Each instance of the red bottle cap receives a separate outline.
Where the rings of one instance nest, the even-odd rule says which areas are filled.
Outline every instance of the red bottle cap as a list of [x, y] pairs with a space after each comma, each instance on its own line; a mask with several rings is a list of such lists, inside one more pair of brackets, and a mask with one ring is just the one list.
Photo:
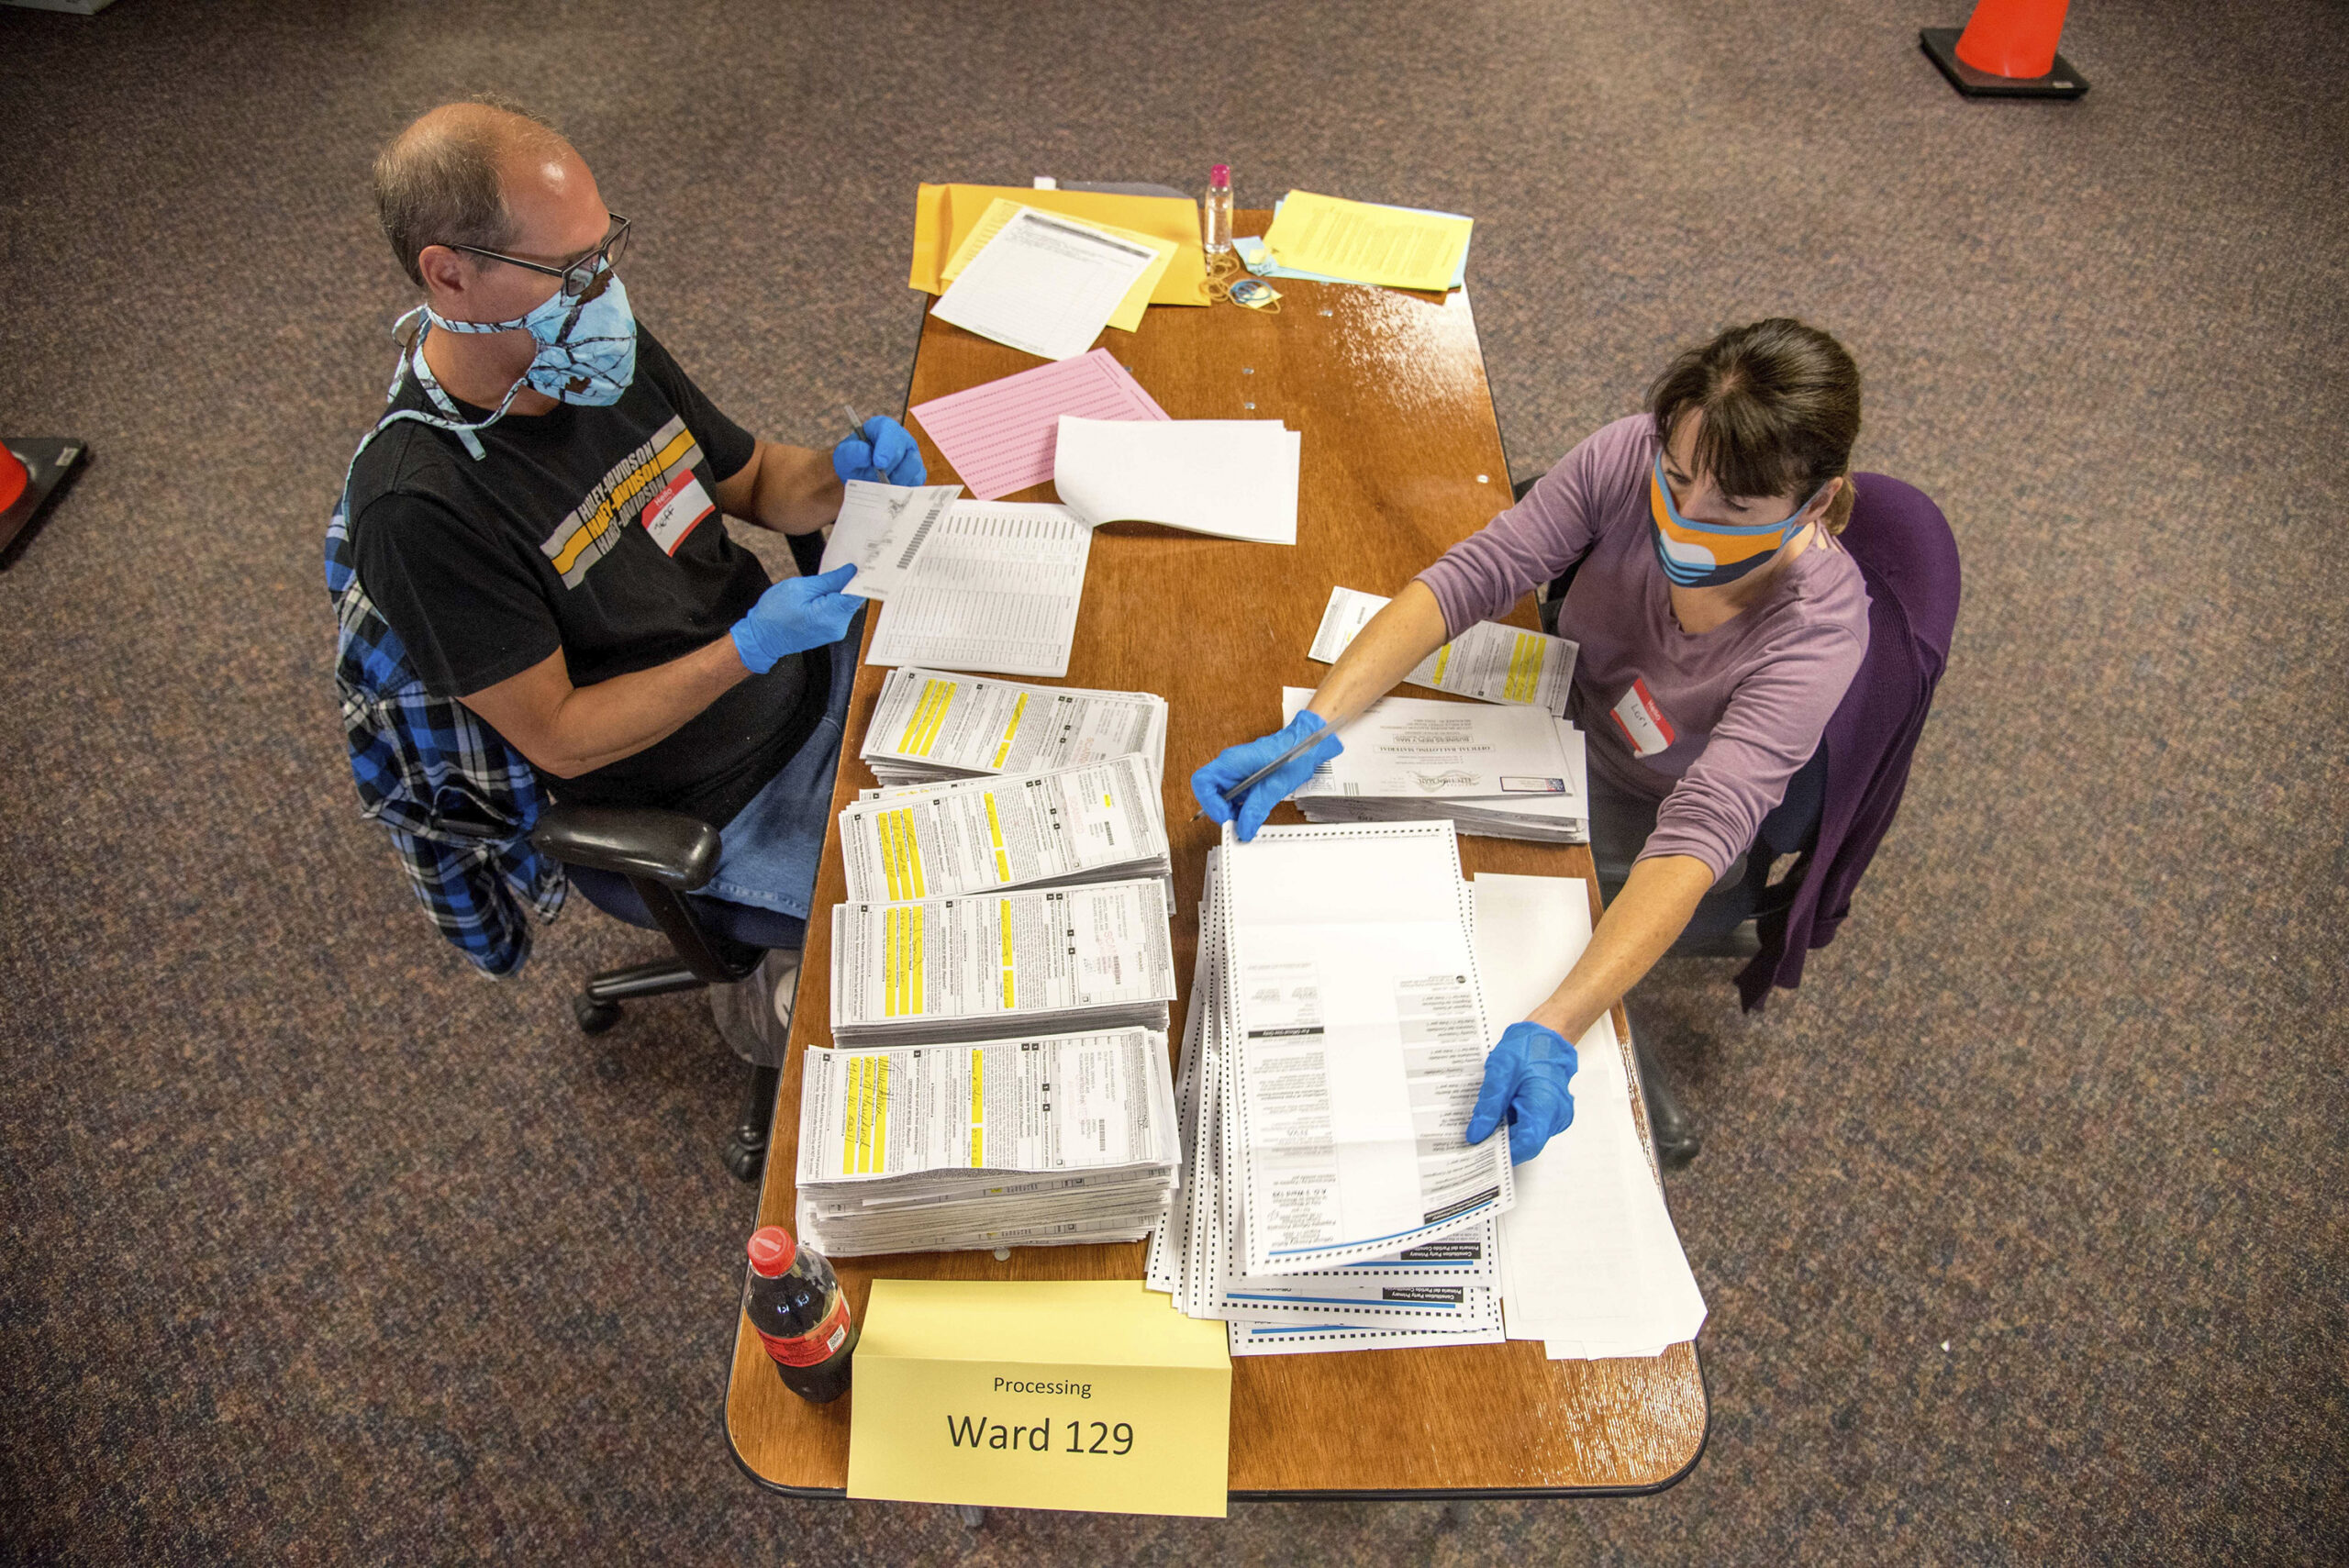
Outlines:
[[1230, 170], [1228, 165], [1219, 163], [1211, 166], [1210, 184], [1211, 188], [1222, 188], [1230, 185]]
[[790, 1268], [796, 1257], [796, 1248], [795, 1238], [780, 1226], [769, 1226], [758, 1229], [748, 1242], [747, 1251], [752, 1271], [764, 1277], [779, 1277]]

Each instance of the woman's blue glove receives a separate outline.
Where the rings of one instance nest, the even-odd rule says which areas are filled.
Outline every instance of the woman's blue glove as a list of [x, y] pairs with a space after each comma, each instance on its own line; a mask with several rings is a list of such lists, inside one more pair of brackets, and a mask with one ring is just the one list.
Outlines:
[[857, 570], [852, 562], [818, 576], [788, 578], [771, 586], [729, 632], [746, 669], [763, 675], [785, 655], [839, 641], [865, 601], [841, 593]]
[[864, 420], [860, 438], [842, 440], [833, 450], [832, 462], [837, 476], [843, 481], [875, 481], [906, 487], [924, 484], [927, 475], [917, 443], [902, 425], [888, 417], [876, 416]]
[[1468, 1144], [1482, 1143], [1505, 1118], [1509, 1125], [1509, 1147], [1512, 1164], [1534, 1158], [1552, 1137], [1570, 1127], [1575, 1110], [1568, 1084], [1577, 1066], [1577, 1051], [1555, 1031], [1529, 1020], [1511, 1024], [1487, 1057], [1482, 1086], [1464, 1136]]
[[1282, 729], [1262, 739], [1228, 749], [1194, 773], [1191, 786], [1206, 815], [1219, 824], [1236, 821], [1238, 839], [1251, 841], [1275, 806], [1305, 782], [1319, 764], [1341, 753], [1342, 744], [1333, 734], [1322, 744], [1308, 748], [1249, 789], [1244, 799], [1235, 803], [1229, 799], [1229, 791], [1307, 736], [1328, 728], [1319, 715], [1306, 709]]

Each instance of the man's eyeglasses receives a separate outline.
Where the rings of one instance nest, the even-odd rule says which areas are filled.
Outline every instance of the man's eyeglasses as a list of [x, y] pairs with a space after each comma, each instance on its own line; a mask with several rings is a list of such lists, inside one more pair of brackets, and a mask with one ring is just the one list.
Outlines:
[[586, 295], [604, 265], [616, 267], [625, 250], [630, 228], [630, 220], [615, 213], [608, 213], [612, 226], [601, 244], [568, 265], [558, 267], [468, 245], [451, 245], [451, 249], [557, 277], [564, 297], [575, 299]]

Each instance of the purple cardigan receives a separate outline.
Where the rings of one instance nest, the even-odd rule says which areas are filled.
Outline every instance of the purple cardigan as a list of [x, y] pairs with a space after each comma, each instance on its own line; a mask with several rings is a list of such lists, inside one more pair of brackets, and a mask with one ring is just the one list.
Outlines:
[[1948, 655], [1960, 599], [1960, 565], [1954, 536], [1939, 506], [1913, 486], [1877, 473], [1856, 474], [1854, 512], [1839, 541], [1858, 563], [1868, 591], [1870, 631], [1865, 658], [1822, 734], [1828, 759], [1817, 845], [1803, 859], [1791, 905], [1760, 920], [1761, 951], [1737, 976], [1744, 1009], [1759, 1009], [1773, 986], [1791, 989], [1798, 985], [1807, 952], [1830, 943], [1849, 910], [1854, 891], [1898, 811], [1916, 744]]

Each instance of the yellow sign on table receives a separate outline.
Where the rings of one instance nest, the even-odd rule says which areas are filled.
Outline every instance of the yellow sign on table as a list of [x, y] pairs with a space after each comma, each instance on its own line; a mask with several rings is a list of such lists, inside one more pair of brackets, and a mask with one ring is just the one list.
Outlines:
[[[1174, 240], [1067, 215], [1057, 215], [1069, 221], [1156, 251], [1156, 260], [1138, 277], [1108, 320], [1108, 326], [1129, 332], [1138, 330], [1155, 287], [1180, 249]], [[940, 273], [943, 282], [952, 283], [970, 261], [1027, 204], [1002, 197], [992, 203]]]
[[1375, 204], [1357, 203], [1294, 189], [1286, 196], [1264, 240], [1279, 266], [1324, 276], [1400, 288], [1445, 291], [1457, 276], [1473, 228], [1473, 220]]
[[1152, 288], [1150, 304], [1207, 306], [1211, 302], [1205, 291], [1206, 265], [1197, 203], [1187, 198], [1013, 187], [923, 183], [918, 186], [909, 286], [933, 294], [944, 292], [944, 272], [996, 200], [1007, 199], [1044, 211], [1130, 230], [1176, 245], [1175, 254]]
[[852, 1497], [989, 1506], [1221, 1517], [1227, 1512], [1230, 1374], [1226, 1329], [1221, 1323], [1189, 1319], [1138, 1281], [875, 1281], [855, 1360], [846, 1494]]

